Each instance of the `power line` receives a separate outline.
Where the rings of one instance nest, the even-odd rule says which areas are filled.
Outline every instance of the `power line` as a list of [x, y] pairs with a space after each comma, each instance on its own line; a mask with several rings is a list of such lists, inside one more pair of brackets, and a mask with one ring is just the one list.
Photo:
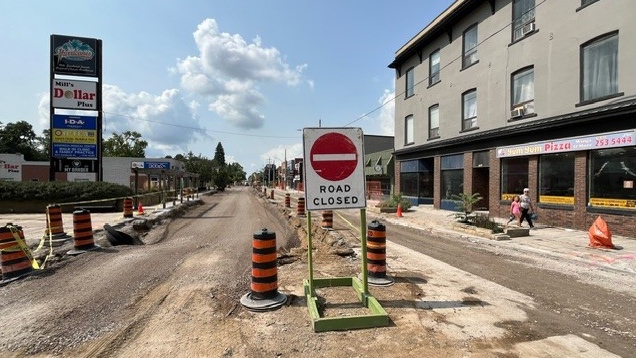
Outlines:
[[164, 122], [142, 118], [134, 116], [104, 111], [101, 111], [105, 114], [113, 115], [114, 116], [118, 116], [129, 119], [133, 119], [137, 121], [141, 121], [176, 127], [198, 131], [224, 134], [242, 136], [252, 137], [267, 138], [279, 138], [288, 139], [292, 138], [295, 139], [298, 137], [284, 136], [261, 135], [242, 133], [213, 130], [202, 128], [198, 128], [196, 127]]

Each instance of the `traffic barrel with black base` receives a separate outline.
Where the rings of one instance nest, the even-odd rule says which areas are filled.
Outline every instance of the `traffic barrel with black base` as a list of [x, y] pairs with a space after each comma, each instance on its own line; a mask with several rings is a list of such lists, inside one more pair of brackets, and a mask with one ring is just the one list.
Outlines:
[[2, 279], [0, 282], [0, 286], [20, 278], [33, 272], [34, 268], [32, 258], [24, 241], [24, 235], [21, 227], [10, 224], [0, 228], [0, 266], [2, 274]]
[[64, 232], [63, 223], [62, 211], [60, 206], [56, 204], [51, 204], [46, 207], [47, 224], [44, 237], [52, 240], [55, 246], [61, 245], [62, 243], [71, 238], [71, 236]]
[[386, 227], [377, 220], [374, 220], [368, 224], [367, 241], [367, 264], [368, 282], [373, 285], [380, 286], [386, 286], [394, 283], [394, 279], [390, 277], [386, 274]]
[[95, 244], [94, 240], [92, 224], [90, 212], [84, 209], [82, 210], [78, 210], [73, 212], [74, 249], [66, 253], [69, 255], [76, 255], [101, 248]]
[[276, 234], [264, 228], [261, 232], [257, 232], [253, 234], [252, 266], [250, 292], [241, 297], [240, 301], [242, 305], [251, 310], [258, 311], [272, 310], [281, 307], [287, 300], [286, 296], [278, 292], [277, 269], [277, 257]]
[[291, 207], [290, 203], [291, 205], [290, 193], [286, 193], [285, 196], [285, 206], [286, 208], [290, 208]]

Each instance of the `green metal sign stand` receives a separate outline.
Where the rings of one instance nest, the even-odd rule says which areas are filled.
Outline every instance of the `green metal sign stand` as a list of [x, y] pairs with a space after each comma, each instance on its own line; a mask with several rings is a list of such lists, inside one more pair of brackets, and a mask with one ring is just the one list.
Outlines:
[[[309, 278], [303, 281], [304, 291], [313, 327], [315, 332], [371, 328], [378, 327], [385, 327], [389, 325], [389, 319], [388, 315], [381, 305], [368, 291], [366, 217], [366, 209], [361, 209], [361, 225], [360, 229], [361, 235], [362, 259], [362, 280], [356, 277], [314, 278], [313, 272], [311, 212], [307, 210], [308, 255], [308, 260]], [[362, 305], [368, 309], [370, 313], [366, 315], [360, 315], [341, 317], [335, 317], [331, 318], [321, 317], [317, 303], [316, 288], [327, 287], [338, 287], [340, 286], [351, 286], [354, 290]]]

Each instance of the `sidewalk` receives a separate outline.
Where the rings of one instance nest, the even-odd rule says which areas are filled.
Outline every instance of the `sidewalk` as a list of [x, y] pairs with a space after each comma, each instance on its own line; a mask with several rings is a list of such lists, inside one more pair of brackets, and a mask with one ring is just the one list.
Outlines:
[[[468, 232], [462, 228], [462, 224], [458, 223], [454, 216], [454, 212], [436, 209], [431, 205], [421, 205], [412, 207], [398, 218], [397, 214], [379, 213], [378, 209], [374, 207], [377, 202], [368, 201], [367, 206], [368, 210], [367, 219], [369, 221], [377, 217], [393, 224], [403, 225], [421, 229], [436, 235], [451, 235], [468, 239], [481, 240], [487, 240], [492, 245], [498, 245], [531, 252], [541, 255], [577, 260], [586, 265], [599, 266], [626, 273], [636, 274], [636, 239], [612, 234], [612, 242], [617, 249], [601, 248], [593, 248], [589, 246], [589, 237], [587, 231], [545, 226], [539, 221], [535, 224], [536, 229], [530, 230], [528, 236], [516, 237], [501, 241], [493, 240], [487, 237]], [[503, 224], [507, 223], [507, 218], [491, 218], [498, 223]], [[526, 228], [527, 223], [523, 223]]]
[[[402, 211], [402, 217], [398, 217], [396, 213], [381, 213], [379, 208], [375, 207], [378, 201], [367, 200], [367, 224], [373, 220], [416, 228], [436, 236], [461, 238], [473, 241], [480, 240], [491, 245], [495, 245], [533, 253], [545, 257], [573, 260], [590, 267], [601, 267], [621, 273], [631, 275], [636, 273], [636, 238], [612, 235], [612, 242], [617, 249], [601, 248], [594, 248], [589, 246], [589, 236], [587, 231], [569, 229], [542, 225], [540, 220], [535, 223], [535, 229], [529, 231], [529, 236], [514, 237], [500, 241], [492, 239], [492, 234], [481, 234], [488, 231], [484, 229], [479, 232], [473, 227], [459, 223], [455, 217], [455, 212], [437, 209], [430, 205], [413, 206], [407, 211]], [[287, 191], [276, 189], [277, 194], [284, 196], [287, 192], [295, 200], [304, 193], [297, 191]], [[508, 219], [492, 217], [492, 220], [505, 226]], [[524, 227], [529, 226], [524, 221]]]
[[[102, 231], [105, 224], [113, 226], [135, 219], [155, 217], [167, 212], [182, 204], [179, 199], [173, 205], [172, 201], [165, 203], [165, 209], [163, 204], [159, 204], [142, 207], [144, 213], [140, 214], [138, 210], [133, 210], [133, 218], [125, 218], [122, 212], [97, 212], [91, 213], [91, 224], [94, 232], [98, 232]], [[2, 214], [0, 217], [0, 227], [10, 223], [13, 225], [22, 227], [22, 229], [27, 245], [32, 246], [39, 244], [45, 233], [47, 226], [47, 218], [45, 213], [39, 214]], [[73, 234], [73, 213], [63, 213], [62, 218], [63, 230], [72, 240]], [[183, 198], [183, 203], [191, 202], [198, 198], [187, 200]]]

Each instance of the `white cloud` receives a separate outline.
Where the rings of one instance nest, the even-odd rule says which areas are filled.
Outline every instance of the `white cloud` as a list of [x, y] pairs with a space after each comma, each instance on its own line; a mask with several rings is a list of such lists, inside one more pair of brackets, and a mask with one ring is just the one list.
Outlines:
[[206, 19], [198, 25], [197, 29], [193, 34], [195, 42], [199, 49], [199, 55], [177, 60], [177, 68], [172, 70], [180, 75], [181, 86], [186, 90], [207, 98], [210, 103], [208, 108], [236, 127], [250, 129], [262, 127], [265, 119], [258, 109], [264, 102], [264, 96], [259, 92], [258, 84], [273, 82], [285, 83], [289, 86], [295, 86], [301, 83], [303, 71], [308, 67], [304, 65], [293, 67], [286, 63], [277, 48], [271, 47], [264, 47], [259, 36], [247, 43], [240, 34], [231, 34], [220, 31], [215, 19]]
[[285, 146], [280, 145], [274, 148], [269, 149], [268, 151], [260, 155], [260, 157], [264, 164], [263, 163], [262, 167], [268, 163], [275, 163], [278, 167], [286, 159], [290, 161], [295, 158], [299, 158], [303, 156], [303, 147], [302, 143], [296, 143], [296, 144]]
[[[161, 157], [168, 155], [184, 154], [188, 152], [188, 148], [199, 139], [206, 137], [212, 139], [200, 126], [198, 119], [193, 113], [198, 105], [195, 101], [185, 102], [177, 89], [164, 90], [160, 95], [154, 95], [146, 92], [134, 93], [128, 93], [116, 86], [104, 84], [102, 89], [103, 107], [103, 138], [108, 139], [114, 131], [120, 134], [126, 131], [134, 131], [140, 133], [142, 139], [148, 142], [146, 157]], [[48, 128], [49, 114], [49, 93], [42, 95], [39, 106], [40, 123], [46, 121], [47, 125], [43, 128]], [[212, 157], [214, 153], [201, 153], [207, 157]]]
[[387, 89], [380, 98], [379, 102], [382, 106], [379, 116], [381, 134], [383, 135], [394, 136], [395, 110], [395, 90], [391, 91]]

